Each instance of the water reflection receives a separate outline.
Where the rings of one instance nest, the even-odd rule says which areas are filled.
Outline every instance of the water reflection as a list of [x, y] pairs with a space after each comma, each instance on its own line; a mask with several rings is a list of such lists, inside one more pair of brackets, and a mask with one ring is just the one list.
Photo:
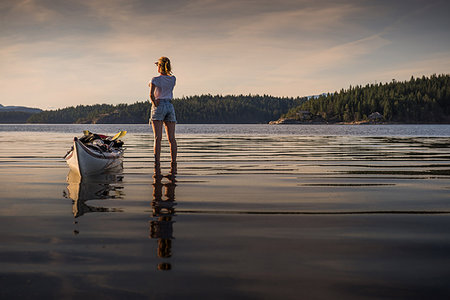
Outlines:
[[91, 200], [114, 199], [121, 199], [124, 197], [122, 181], [123, 177], [121, 174], [113, 172], [89, 176], [80, 176], [71, 170], [68, 174], [67, 179], [68, 186], [66, 191], [64, 191], [64, 197], [72, 199], [72, 209], [74, 217], [77, 218], [87, 213], [94, 212], [119, 212], [123, 210], [115, 208], [109, 208], [90, 205], [85, 202]]
[[[152, 219], [150, 222], [150, 232], [149, 237], [153, 239], [158, 239], [157, 256], [164, 259], [170, 258], [172, 254], [173, 226], [175, 214], [175, 209], [176, 203], [175, 198], [176, 178], [176, 165], [172, 165], [170, 173], [166, 176], [163, 176], [159, 165], [156, 165], [154, 170], [153, 181], [153, 198], [151, 203], [152, 209]], [[171, 270], [172, 266], [169, 262], [163, 261], [157, 265], [158, 270]]]

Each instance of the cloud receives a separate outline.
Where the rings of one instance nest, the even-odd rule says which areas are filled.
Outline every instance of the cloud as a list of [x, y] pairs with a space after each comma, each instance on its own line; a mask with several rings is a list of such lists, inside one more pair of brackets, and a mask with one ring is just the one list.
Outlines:
[[[308, 60], [313, 62], [314, 70], [321, 70], [329, 71], [337, 68], [341, 68], [356, 60], [363, 56], [370, 56], [377, 52], [380, 48], [390, 44], [391, 42], [387, 40], [378, 34], [374, 35], [357, 40], [331, 47], [331, 48], [320, 51], [311, 55]], [[310, 72], [313, 72], [313, 70], [306, 70]]]
[[450, 46], [450, 39], [444, 25], [449, 23], [442, 10], [448, 5], [441, 1], [431, 1], [424, 7], [421, 1], [399, 1], [394, 3], [387, 1], [328, 0], [324, 1], [294, 0], [269, 1], [265, 0], [194, 0], [190, 1], [96, 0], [62, 1], [38, 0], [6, 1], [0, 3], [0, 24], [3, 32], [0, 38], [0, 104], [23, 105], [39, 102], [41, 107], [106, 102], [110, 103], [131, 102], [147, 98], [147, 81], [157, 73], [152, 62], [162, 55], [171, 57], [178, 80], [175, 95], [180, 96], [207, 93], [235, 94], [246, 93], [272, 94], [280, 96], [300, 96], [343, 88], [361, 79], [373, 81], [393, 72], [394, 65], [399, 68], [398, 74], [431, 70], [423, 62], [428, 59], [436, 70], [444, 70], [436, 64]]
[[417, 77], [428, 76], [434, 74], [450, 74], [450, 51], [446, 51], [448, 52], [437, 53], [431, 57], [425, 58], [411, 62], [401, 63], [393, 65], [388, 68], [386, 68], [378, 74], [381, 81], [387, 82], [392, 79], [401, 80], [408, 80], [412, 76]]

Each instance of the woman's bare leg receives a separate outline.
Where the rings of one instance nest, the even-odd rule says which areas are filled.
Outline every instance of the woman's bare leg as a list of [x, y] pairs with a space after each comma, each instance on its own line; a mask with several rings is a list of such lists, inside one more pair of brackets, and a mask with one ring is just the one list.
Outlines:
[[162, 136], [162, 129], [163, 121], [154, 120], [153, 122], [152, 120], [152, 125], [154, 137], [154, 151], [155, 165], [160, 165], [161, 144]]
[[172, 165], [176, 164], [177, 154], [177, 144], [175, 136], [175, 128], [176, 122], [164, 122], [166, 132], [168, 140], [170, 145], [171, 161]]

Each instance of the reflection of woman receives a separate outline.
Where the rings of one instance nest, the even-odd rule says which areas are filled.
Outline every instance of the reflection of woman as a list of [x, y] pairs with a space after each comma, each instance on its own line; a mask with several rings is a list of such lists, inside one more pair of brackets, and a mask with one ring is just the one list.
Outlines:
[[155, 64], [157, 65], [159, 76], [153, 77], [149, 84], [150, 90], [150, 98], [152, 103], [151, 118], [150, 117], [154, 135], [154, 149], [155, 165], [160, 165], [160, 158], [162, 134], [162, 125], [164, 124], [168, 140], [170, 145], [171, 159], [172, 165], [176, 163], [177, 149], [177, 145], [175, 137], [175, 129], [176, 119], [174, 107], [171, 101], [173, 97], [173, 89], [176, 83], [176, 77], [172, 75], [170, 59], [166, 57], [161, 57]]
[[[175, 204], [176, 206], [175, 195], [176, 179], [173, 170], [171, 170], [172, 175], [168, 176], [162, 176], [161, 171], [159, 167], [155, 167], [153, 187], [153, 200], [151, 204], [153, 212], [153, 218], [150, 222], [150, 233], [149, 238], [158, 239], [158, 248], [157, 255], [161, 258], [170, 258], [172, 254], [173, 224], [175, 221], [172, 219], [175, 215]], [[158, 265], [158, 270], [170, 270], [171, 267], [170, 263], [165, 262]], [[168, 178], [170, 182], [163, 183], [162, 181], [164, 177]], [[163, 188], [165, 188], [164, 198], [163, 196]]]

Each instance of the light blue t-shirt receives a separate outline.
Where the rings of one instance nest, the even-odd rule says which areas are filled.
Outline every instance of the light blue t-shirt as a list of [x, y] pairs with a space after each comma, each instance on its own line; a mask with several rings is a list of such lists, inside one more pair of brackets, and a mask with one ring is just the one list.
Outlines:
[[174, 76], [162, 75], [155, 77], [152, 78], [151, 83], [152, 84], [156, 86], [154, 94], [156, 99], [172, 99], [173, 97], [173, 89], [176, 83], [176, 77]]

